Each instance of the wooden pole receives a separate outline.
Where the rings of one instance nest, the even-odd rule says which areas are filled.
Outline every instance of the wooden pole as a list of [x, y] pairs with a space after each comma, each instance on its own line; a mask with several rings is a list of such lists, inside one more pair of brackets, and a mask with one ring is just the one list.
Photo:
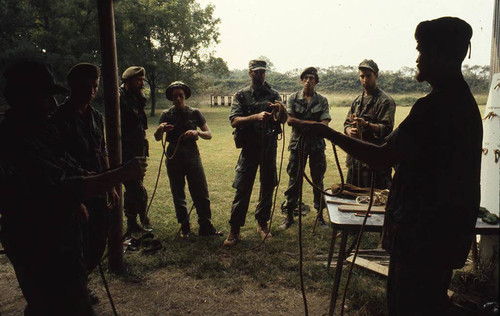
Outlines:
[[[101, 54], [105, 108], [106, 137], [110, 164], [111, 168], [121, 165], [121, 144], [120, 121], [120, 113], [118, 87], [118, 75], [117, 68], [116, 45], [113, 4], [113, 0], [97, 0], [101, 50]], [[124, 272], [122, 239], [123, 233], [123, 210], [122, 197], [117, 205], [115, 206], [111, 213], [108, 243], [108, 254], [110, 269], [117, 272]], [[122, 189], [120, 184], [115, 188], [120, 197], [122, 196]]]
[[491, 84], [492, 76], [496, 73], [500, 73], [500, 0], [495, 0], [494, 7], [493, 19], [492, 40], [491, 50], [490, 65], [490, 86]]

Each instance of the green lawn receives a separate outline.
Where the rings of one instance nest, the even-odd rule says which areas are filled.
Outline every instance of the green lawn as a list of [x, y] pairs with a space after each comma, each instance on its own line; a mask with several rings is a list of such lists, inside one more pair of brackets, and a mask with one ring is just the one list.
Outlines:
[[[156, 195], [150, 211], [150, 215], [156, 236], [163, 242], [165, 249], [153, 256], [143, 256], [136, 253], [127, 255], [126, 259], [133, 272], [140, 275], [152, 270], [170, 266], [182, 268], [188, 276], [210, 280], [219, 286], [232, 287], [237, 291], [241, 282], [256, 282], [264, 287], [268, 282], [286, 287], [300, 288], [298, 268], [298, 224], [283, 232], [277, 227], [283, 219], [279, 206], [284, 199], [284, 192], [287, 186], [286, 164], [288, 160], [287, 141], [279, 143], [277, 160], [279, 164], [283, 157], [282, 174], [272, 228], [273, 238], [262, 247], [251, 251], [246, 251], [259, 243], [260, 239], [256, 232], [254, 213], [258, 194], [253, 194], [247, 217], [247, 223], [242, 229], [242, 242], [232, 249], [222, 248], [223, 239], [197, 238], [191, 241], [180, 240], [172, 241], [179, 227], [176, 219], [166, 171], [163, 165]], [[235, 165], [240, 151], [234, 147], [231, 127], [228, 120], [229, 108], [211, 108], [206, 105], [208, 98], [192, 98], [188, 104], [201, 109], [213, 134], [213, 139], [209, 141], [200, 139], [198, 142], [207, 178], [212, 206], [213, 222], [217, 228], [223, 230], [226, 237], [229, 230], [230, 207], [235, 192], [232, 186]], [[323, 264], [328, 253], [331, 229], [319, 229], [312, 235], [314, 214], [304, 217], [303, 237], [304, 257], [304, 274], [307, 291], [318, 291], [324, 294], [329, 293], [333, 280], [332, 273], [327, 271]], [[385, 314], [385, 278], [358, 269], [354, 272], [349, 294], [351, 309], [363, 311], [370, 315]], [[150, 154], [148, 172], [145, 179], [146, 188], [151, 196], [157, 175], [162, 149], [160, 142], [154, 141], [153, 134], [156, 128], [161, 110], [157, 110], [157, 116], [149, 118], [148, 138], [150, 142]], [[327, 144], [328, 169], [325, 176], [325, 187], [339, 182], [339, 175], [336, 169], [331, 144]], [[332, 121], [329, 126], [341, 130], [348, 107], [331, 107]], [[375, 248], [379, 240], [379, 234], [366, 234], [362, 247]], [[400, 106], [396, 112], [396, 126], [406, 117], [411, 108]], [[305, 182], [304, 187], [304, 201], [312, 206], [312, 188]], [[345, 174], [345, 154], [339, 149], [339, 158]], [[192, 229], [197, 230], [196, 214], [191, 214]], [[285, 130], [285, 140], [289, 139], [291, 129], [287, 126]], [[285, 155], [281, 157], [281, 147], [285, 145]], [[258, 192], [259, 185], [257, 180], [253, 192]], [[188, 197], [188, 205], [191, 206], [191, 201]]]

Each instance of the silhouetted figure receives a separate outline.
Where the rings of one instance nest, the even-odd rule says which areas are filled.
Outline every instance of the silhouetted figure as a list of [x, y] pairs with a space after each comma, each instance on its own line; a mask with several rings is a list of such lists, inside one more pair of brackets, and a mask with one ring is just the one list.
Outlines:
[[409, 115], [387, 139], [385, 143], [379, 146], [360, 141], [346, 136], [319, 124], [310, 127], [312, 132], [327, 137], [355, 158], [364, 162], [372, 168], [379, 169], [395, 166], [395, 173], [386, 209], [383, 237], [383, 246], [391, 255], [387, 288], [389, 315], [446, 315], [450, 313], [447, 292], [454, 269], [463, 267], [473, 239], [480, 199], [480, 173], [482, 138], [482, 123], [478, 107], [461, 72], [461, 64], [467, 52], [472, 34], [472, 29], [469, 24], [458, 18], [445, 17], [434, 20], [421, 22], [416, 28], [415, 37], [419, 54], [417, 61], [417, 80], [429, 82], [433, 90], [414, 104]]
[[6, 84], [4, 95], [10, 107], [4, 120], [0, 125], [0, 147], [2, 151], [0, 158], [0, 204], [2, 232], [1, 239], [7, 254], [15, 270], [20, 287], [28, 304], [25, 310], [25, 315], [92, 315], [86, 284], [86, 271], [83, 260], [81, 230], [78, 222], [88, 218], [88, 213], [82, 201], [110, 190], [120, 182], [139, 178], [144, 175], [146, 164], [144, 159], [136, 159], [120, 168], [94, 175], [87, 175], [63, 149], [57, 129], [48, 123], [48, 115], [58, 106], [53, 95], [67, 90], [56, 84], [46, 65], [38, 62], [22, 62], [10, 66], [5, 72]]

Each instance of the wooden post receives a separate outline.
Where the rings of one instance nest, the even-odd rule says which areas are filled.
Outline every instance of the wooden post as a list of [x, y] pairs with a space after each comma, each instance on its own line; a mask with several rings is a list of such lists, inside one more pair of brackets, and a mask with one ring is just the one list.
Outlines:
[[[113, 0], [97, 0], [100, 37], [103, 86], [105, 105], [106, 138], [109, 155], [110, 167], [116, 167], [121, 164], [121, 147], [120, 116], [116, 48], [115, 27], [114, 23]], [[124, 271], [122, 238], [123, 232], [123, 209], [122, 198], [112, 211], [111, 214], [108, 243], [108, 251], [109, 265], [111, 270], [119, 272]], [[122, 196], [121, 184], [115, 188], [120, 197]]]
[[492, 76], [496, 73], [500, 73], [500, 0], [495, 0], [493, 17], [492, 42], [491, 48], [490, 67], [490, 86], [491, 84]]

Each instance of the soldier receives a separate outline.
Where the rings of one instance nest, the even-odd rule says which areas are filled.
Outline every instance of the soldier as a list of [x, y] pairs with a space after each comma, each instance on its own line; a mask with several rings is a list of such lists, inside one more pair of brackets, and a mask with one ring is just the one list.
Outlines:
[[191, 95], [191, 89], [181, 81], [175, 81], [166, 88], [166, 98], [173, 102], [173, 106], [161, 114], [158, 127], [155, 133], [155, 140], [161, 141], [163, 133], [167, 133], [166, 138], [169, 143], [166, 164], [178, 222], [181, 226], [181, 236], [186, 237], [191, 236], [191, 231], [185, 196], [185, 179], [187, 179], [189, 190], [198, 215], [199, 231], [199, 236], [219, 236], [223, 234], [214, 228], [211, 222], [211, 215], [210, 202], [207, 183], [197, 143], [198, 137], [207, 140], [212, 139], [212, 134], [202, 113], [197, 109], [188, 106], [184, 103]]
[[480, 199], [480, 170], [482, 150], [482, 121], [477, 104], [461, 72], [461, 65], [469, 47], [472, 34], [472, 27], [463, 20], [452, 17], [445, 17], [421, 22], [417, 27], [415, 33], [419, 55], [417, 59], [417, 81], [427, 81], [433, 90], [426, 96], [417, 100], [408, 116], [381, 146], [348, 137], [321, 124], [309, 124], [313, 132], [329, 139], [357, 159], [376, 169], [385, 169], [391, 166], [397, 166], [386, 208], [383, 236], [383, 247], [391, 254], [387, 287], [387, 294], [389, 315], [452, 315], [447, 290], [450, 284], [453, 270], [464, 266], [475, 232]]
[[[365, 59], [358, 65], [360, 81], [363, 87], [363, 93], [354, 100], [348, 113], [344, 125], [344, 131], [346, 135], [379, 145], [383, 143], [385, 138], [392, 132], [394, 125], [394, 118], [396, 105], [392, 98], [377, 86], [377, 82], [379, 71], [378, 65], [372, 60]], [[361, 187], [370, 187], [371, 183], [370, 171], [365, 164], [352, 158], [348, 154], [346, 162], [348, 168], [347, 183]], [[379, 170], [375, 172], [375, 188], [382, 189], [390, 188], [392, 168], [384, 170]]]
[[[286, 206], [287, 216], [281, 227], [285, 229], [289, 228], [294, 221], [294, 212], [297, 207], [298, 195], [298, 190], [299, 152], [298, 143], [301, 132], [300, 124], [304, 121], [315, 122], [320, 122], [328, 126], [331, 119], [329, 112], [329, 105], [327, 99], [315, 91], [315, 87], [319, 82], [319, 78], [317, 69], [313, 67], [308, 67], [302, 71], [300, 78], [303, 85], [303, 89], [294, 93], [289, 96], [287, 104], [288, 120], [288, 125], [292, 127], [292, 133], [289, 145], [290, 156], [287, 171], [289, 178], [289, 185], [285, 195], [287, 199]], [[325, 142], [323, 138], [312, 135], [305, 135], [303, 156], [304, 164], [309, 156], [309, 167], [313, 183], [318, 187], [323, 189], [323, 180], [326, 169]], [[314, 188], [314, 207], [318, 212], [318, 219], [321, 224], [325, 224], [322, 214], [322, 209], [324, 205], [321, 201], [321, 192]]]
[[[136, 157], [144, 157], [149, 156], [149, 147], [145, 131], [148, 128], [147, 123], [147, 117], [144, 109], [146, 104], [146, 98], [142, 91], [144, 87], [145, 75], [145, 70], [143, 67], [133, 66], [128, 68], [123, 72], [122, 77], [123, 83], [119, 89], [120, 97], [121, 126], [122, 146], [122, 159], [124, 163]], [[143, 179], [124, 183], [125, 188], [124, 199], [124, 211], [127, 218], [127, 235], [135, 232], [148, 231], [152, 231], [152, 227], [149, 219], [146, 214], [147, 202], [147, 192], [143, 184]], [[142, 230], [137, 221], [138, 214], [142, 225]]]
[[[98, 92], [100, 69], [95, 65], [87, 63], [80, 63], [73, 66], [68, 73], [66, 78], [71, 92], [70, 96], [58, 109], [52, 116], [50, 122], [56, 126], [60, 133], [61, 143], [65, 149], [76, 161], [79, 166], [88, 172], [99, 173], [109, 169], [109, 163], [104, 134], [104, 123], [102, 114], [90, 104]], [[84, 257], [88, 274], [97, 266], [106, 246], [108, 223], [108, 205], [106, 193], [84, 201], [89, 214], [88, 222], [83, 222], [84, 243]], [[113, 187], [108, 194], [112, 205], [118, 202], [119, 196]], [[93, 302], [97, 300], [91, 291]]]
[[86, 275], [82, 255], [82, 243], [78, 221], [88, 218], [87, 210], [82, 202], [111, 190], [121, 182], [139, 178], [144, 175], [146, 164], [144, 159], [135, 159], [119, 168], [93, 175], [87, 175], [62, 148], [57, 129], [48, 123], [48, 115], [58, 106], [53, 95], [67, 91], [56, 83], [46, 64], [35, 62], [23, 62], [9, 66], [4, 74], [6, 81], [4, 95], [10, 107], [0, 126], [0, 147], [2, 151], [0, 158], [0, 205], [2, 233], [1, 241], [14, 268], [19, 284], [27, 303], [25, 315], [93, 315], [87, 290]]
[[[257, 230], [262, 238], [271, 237], [268, 226], [272, 204], [272, 195], [277, 182], [276, 161], [277, 135], [281, 133], [280, 121], [275, 121], [272, 117], [271, 111], [281, 105], [275, 103], [281, 100], [279, 93], [270, 86], [265, 80], [267, 63], [263, 60], [250, 60], [249, 65], [249, 75], [251, 79], [251, 85], [239, 91], [235, 94], [231, 109], [230, 117], [231, 125], [235, 129], [234, 134], [236, 146], [242, 149], [236, 167], [236, 173], [233, 185], [236, 191], [231, 210], [231, 217], [229, 222], [231, 226], [230, 234], [224, 242], [224, 246], [233, 246], [240, 240], [240, 227], [244, 225], [257, 169], [260, 165], [260, 190], [259, 199], [255, 214], [257, 222]], [[281, 116], [281, 122], [286, 122], [286, 115]]]

